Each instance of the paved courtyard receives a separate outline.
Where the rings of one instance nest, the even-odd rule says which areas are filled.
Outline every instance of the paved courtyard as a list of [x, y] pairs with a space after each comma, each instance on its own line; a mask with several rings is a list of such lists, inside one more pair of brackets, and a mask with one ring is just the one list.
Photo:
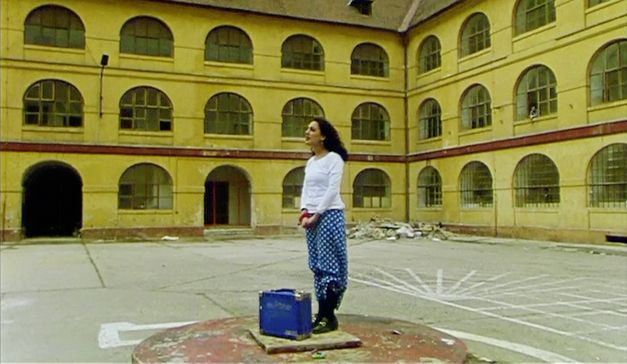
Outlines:
[[[503, 362], [627, 362], [627, 246], [618, 244], [588, 245], [461, 236], [447, 241], [421, 239], [390, 241], [350, 240], [349, 245], [350, 285], [340, 313], [389, 317], [428, 325], [462, 339], [477, 360]], [[1, 362], [129, 362], [134, 347], [145, 338], [166, 328], [201, 321], [257, 314], [259, 290], [290, 287], [311, 291], [311, 276], [307, 269], [305, 244], [300, 236], [204, 241], [90, 242], [52, 240], [30, 245], [5, 245], [1, 247]]]

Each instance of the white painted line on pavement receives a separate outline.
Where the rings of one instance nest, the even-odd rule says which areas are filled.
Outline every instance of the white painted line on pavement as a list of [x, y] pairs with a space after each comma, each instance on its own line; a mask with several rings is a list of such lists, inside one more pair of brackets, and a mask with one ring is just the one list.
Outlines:
[[123, 322], [105, 323], [101, 324], [100, 331], [98, 337], [99, 347], [102, 349], [124, 346], [138, 345], [143, 339], [129, 340], [122, 340], [120, 337], [120, 332], [149, 330], [173, 328], [195, 323], [198, 321], [192, 321], [190, 322], [176, 322], [139, 325], [127, 322]]
[[467, 291], [483, 285], [490, 282], [493, 282], [510, 274], [512, 272], [506, 272], [490, 278], [484, 281], [481, 281], [469, 287], [461, 289], [462, 290], [457, 291], [457, 294], [460, 295], [465, 292]]
[[[497, 285], [492, 286], [484, 290], [484, 291], [489, 292], [491, 292], [498, 288], [500, 288], [514, 285], [520, 283], [526, 282], [539, 279], [541, 278], [548, 277], [548, 275], [546, 274], [541, 274], [541, 275], [530, 277], [523, 279], [512, 281]], [[498, 292], [503, 292], [503, 290], [502, 290]]]
[[476, 270], [472, 270], [465, 276], [461, 279], [454, 285], [447, 290], [446, 293], [450, 293], [448, 294], [454, 293], [455, 290], [461, 286], [464, 282], [470, 278], [477, 272]]
[[424, 291], [422, 291], [417, 287], [410, 284], [389, 273], [377, 268], [376, 270], [382, 274], [383, 274], [393, 279], [399, 283], [400, 283], [408, 288], [408, 290], [413, 292], [413, 291], [426, 294], [428, 292]]
[[550, 363], [580, 363], [575, 360], [569, 358], [556, 353], [547, 351], [521, 344], [511, 342], [488, 337], [478, 335], [459, 331], [439, 328], [435, 328], [435, 329], [443, 332], [458, 338], [484, 343], [489, 345], [502, 348], [529, 356]]
[[[565, 283], [566, 282], [573, 282], [585, 279], [587, 278], [580, 277], [579, 278], [569, 279], [562, 280], [542, 283], [536, 283], [532, 285], [524, 286], [517, 286], [504, 290], [499, 290], [498, 293], [501, 294], [523, 290], [531, 289], [530, 292], [535, 292], [537, 287], [547, 286], [551, 286]], [[563, 290], [564, 285], [559, 287], [550, 288], [542, 291]]]
[[[349, 277], [349, 280], [368, 285], [424, 299], [475, 313], [484, 315], [506, 321], [516, 323], [522, 325], [565, 336], [572, 337], [606, 347], [622, 351], [627, 351], [627, 346], [621, 346], [568, 332], [550, 327], [518, 319], [476, 309], [444, 300], [441, 298], [431, 296], [417, 293], [408, 292], [405, 287], [402, 287], [390, 284], [391, 285], [383, 285], [373, 282], [356, 278]], [[536, 279], [547, 275], [542, 275], [526, 279]], [[490, 301], [489, 300], [482, 298], [482, 300]]]
[[443, 288], [443, 284], [442, 279], [443, 281], [443, 271], [442, 269], [438, 269], [437, 271], [436, 286], [436, 294], [441, 295], [442, 293]]
[[425, 293], [430, 294], [428, 293], [433, 293], [430, 287], [423, 282], [418, 275], [417, 275], [409, 268], [404, 269], [419, 283], [424, 290]]

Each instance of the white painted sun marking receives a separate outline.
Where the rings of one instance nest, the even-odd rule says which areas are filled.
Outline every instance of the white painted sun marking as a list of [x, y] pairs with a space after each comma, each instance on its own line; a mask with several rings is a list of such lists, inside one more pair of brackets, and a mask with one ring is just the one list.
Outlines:
[[[501, 279], [508, 276], [509, 272], [472, 282], [478, 271], [472, 270], [449, 286], [445, 286], [444, 269], [436, 270], [435, 281], [430, 284], [409, 268], [403, 269], [410, 279], [406, 280], [379, 268], [375, 268], [376, 274], [350, 276], [351, 281], [435, 302], [479, 314], [530, 327], [552, 333], [582, 340], [613, 349], [627, 352], [627, 347], [602, 340], [588, 334], [593, 333], [617, 331], [625, 331], [624, 323], [609, 324], [586, 319], [587, 315], [565, 315], [558, 312], [551, 312], [550, 307], [567, 306], [590, 310], [590, 316], [597, 314], [606, 314], [623, 319], [625, 316], [623, 308], [627, 303], [627, 297], [617, 293], [615, 298], [602, 299], [574, 294], [570, 293], [579, 287], [571, 284], [588, 279], [583, 277], [555, 280], [551, 280], [549, 275], [543, 274], [501, 282]], [[517, 305], [507, 302], [506, 297], [525, 297], [536, 294], [543, 295], [550, 292], [565, 299], [544, 303], [534, 303]], [[594, 328], [585, 332], [569, 332], [549, 325], [554, 318], [567, 321], [574, 321]], [[548, 324], [508, 316], [498, 313], [504, 310], [515, 310], [534, 313], [536, 317], [547, 318]], [[601, 303], [615, 305], [617, 310], [599, 309], [580, 305], [586, 303]], [[487, 307], [477, 308], [476, 303], [485, 303]], [[470, 305], [471, 300], [475, 305]]]

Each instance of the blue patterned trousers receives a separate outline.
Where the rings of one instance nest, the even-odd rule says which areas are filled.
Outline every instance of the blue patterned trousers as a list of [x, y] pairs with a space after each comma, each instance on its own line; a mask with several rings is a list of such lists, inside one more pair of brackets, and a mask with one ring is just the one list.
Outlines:
[[348, 260], [345, 225], [344, 210], [334, 209], [325, 211], [320, 217], [317, 223], [314, 227], [306, 229], [306, 236], [308, 251], [308, 258], [309, 267], [314, 275], [314, 284], [316, 297], [319, 301], [326, 299], [327, 288], [331, 286], [338, 296], [338, 306], [347, 287], [348, 279]]

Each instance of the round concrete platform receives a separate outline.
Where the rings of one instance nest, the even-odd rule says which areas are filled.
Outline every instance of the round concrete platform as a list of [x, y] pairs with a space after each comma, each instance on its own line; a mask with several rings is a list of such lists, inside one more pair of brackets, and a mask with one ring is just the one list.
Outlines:
[[357, 348], [326, 350], [313, 357], [312, 352], [298, 352], [270, 354], [263, 350], [250, 333], [250, 329], [258, 328], [258, 317], [252, 316], [206, 321], [163, 331], [146, 339], [135, 348], [131, 358], [133, 363], [183, 362], [188, 363], [223, 362], [309, 362], [313, 361], [352, 362], [432, 362], [463, 363], [467, 356], [467, 348], [461, 340], [426, 326], [400, 320], [356, 315], [339, 315], [340, 329], [361, 339], [362, 345]]

